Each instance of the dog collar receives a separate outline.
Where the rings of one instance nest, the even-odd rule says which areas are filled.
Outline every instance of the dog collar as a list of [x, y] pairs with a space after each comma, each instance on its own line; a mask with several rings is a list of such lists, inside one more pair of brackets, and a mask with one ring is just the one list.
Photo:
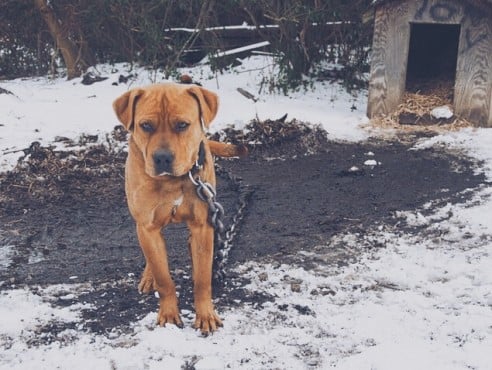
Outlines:
[[202, 115], [200, 113], [200, 117], [201, 127], [204, 134], [208, 133], [207, 132], [207, 129], [205, 123], [205, 122]]
[[199, 147], [198, 155], [197, 159], [195, 163], [189, 172], [190, 177], [191, 177], [201, 170], [203, 167], [205, 162], [206, 156], [205, 150], [205, 146], [203, 141], [201, 141]]

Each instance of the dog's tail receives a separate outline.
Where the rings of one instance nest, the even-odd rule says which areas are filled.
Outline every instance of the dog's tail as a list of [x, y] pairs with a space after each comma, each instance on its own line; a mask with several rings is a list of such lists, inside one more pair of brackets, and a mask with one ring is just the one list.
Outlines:
[[216, 141], [210, 140], [208, 143], [212, 154], [217, 156], [224, 157], [245, 157], [248, 153], [248, 148], [244, 145], [240, 145], [228, 144]]

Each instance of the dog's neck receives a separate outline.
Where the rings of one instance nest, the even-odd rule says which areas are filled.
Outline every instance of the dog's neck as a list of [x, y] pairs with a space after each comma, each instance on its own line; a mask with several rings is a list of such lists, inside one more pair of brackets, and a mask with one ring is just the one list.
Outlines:
[[196, 175], [203, 167], [205, 163], [206, 159], [205, 145], [203, 139], [200, 143], [199, 147], [197, 160], [193, 166], [190, 171], [191, 175]]

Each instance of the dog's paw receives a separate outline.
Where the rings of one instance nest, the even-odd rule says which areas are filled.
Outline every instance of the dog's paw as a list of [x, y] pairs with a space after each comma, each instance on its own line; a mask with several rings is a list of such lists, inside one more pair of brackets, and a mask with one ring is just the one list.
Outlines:
[[145, 267], [144, 271], [141, 278], [140, 282], [138, 286], [138, 290], [140, 293], [144, 293], [146, 294], [150, 293], [154, 291], [154, 280], [153, 276], [148, 267]]
[[224, 326], [223, 325], [221, 320], [213, 308], [213, 307], [203, 312], [197, 312], [195, 321], [194, 326], [195, 329], [199, 329], [201, 331], [202, 335], [206, 336], [215, 331], [220, 327]]
[[138, 286], [138, 290], [140, 293], [144, 293], [146, 294], [150, 293], [154, 291], [154, 282], [153, 277], [149, 278], [146, 278], [142, 277]]
[[165, 326], [167, 324], [173, 324], [179, 327], [179, 328], [183, 328], [183, 324], [179, 314], [179, 311], [177, 305], [171, 305], [165, 304], [161, 300], [157, 321], [157, 325], [161, 326]]

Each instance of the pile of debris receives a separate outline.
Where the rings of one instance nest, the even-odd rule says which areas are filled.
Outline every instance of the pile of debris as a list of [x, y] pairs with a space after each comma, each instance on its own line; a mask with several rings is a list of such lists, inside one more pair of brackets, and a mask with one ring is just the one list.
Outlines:
[[43, 146], [38, 142], [34, 142], [27, 148], [23, 149], [24, 155], [20, 157], [17, 165], [14, 170], [0, 174], [0, 207], [13, 212], [22, 211], [18, 209], [18, 200], [22, 199], [24, 209], [29, 209], [40, 203], [59, 201], [63, 199], [69, 201], [75, 198], [87, 199], [96, 196], [104, 196], [110, 193], [121, 192], [126, 154], [122, 129], [117, 128], [111, 133], [102, 138], [95, 135], [83, 135], [76, 141], [61, 137], [57, 137], [54, 144], [63, 145], [65, 149], [59, 150], [55, 145]]
[[294, 119], [287, 121], [287, 113], [283, 117], [273, 120], [269, 119], [262, 121], [258, 119], [252, 120], [243, 130], [236, 130], [232, 128], [227, 128], [211, 136], [211, 139], [238, 144], [246, 144], [250, 150], [249, 156], [261, 156], [268, 152], [268, 155], [279, 156], [288, 155], [293, 156], [314, 154], [325, 151], [327, 147], [327, 133], [320, 125], [311, 125]]

